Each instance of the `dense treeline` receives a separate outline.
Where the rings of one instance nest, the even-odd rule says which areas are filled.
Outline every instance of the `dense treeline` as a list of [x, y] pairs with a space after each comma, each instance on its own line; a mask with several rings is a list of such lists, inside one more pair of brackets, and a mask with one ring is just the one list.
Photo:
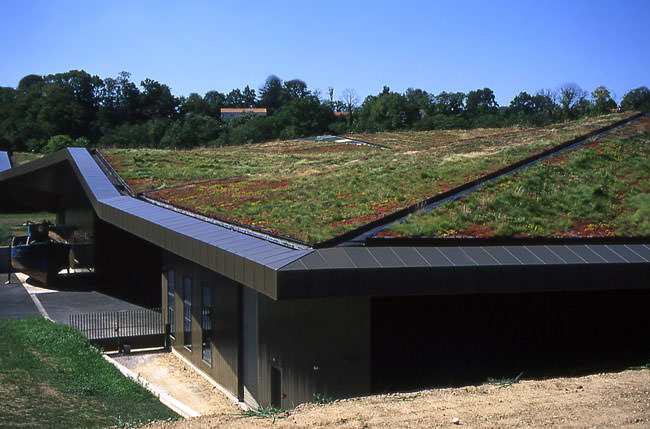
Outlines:
[[[309, 89], [305, 82], [297, 79], [286, 81], [271, 75], [257, 92], [248, 86], [225, 94], [211, 90], [203, 96], [193, 93], [186, 97], [175, 97], [167, 85], [147, 78], [138, 85], [130, 80], [130, 73], [122, 72], [115, 78], [101, 78], [82, 71], [72, 71], [44, 76], [30, 75], [23, 77], [16, 88], [0, 87], [0, 150], [51, 152], [67, 145], [90, 146], [187, 148], [200, 145], [213, 146], [233, 145], [279, 138], [284, 139], [328, 133], [366, 132], [403, 129], [435, 129], [509, 126], [513, 125], [540, 126], [561, 120], [608, 112], [618, 107], [624, 110], [650, 110], [650, 91], [645, 86], [632, 90], [624, 96], [619, 107], [605, 86], [598, 87], [590, 94], [575, 84], [566, 84], [553, 91], [541, 91], [534, 95], [522, 92], [513, 99], [508, 106], [499, 106], [491, 89], [485, 88], [467, 92], [430, 94], [420, 89], [408, 89], [403, 95], [384, 87], [380, 94], [368, 96], [361, 104], [353, 90], [345, 90], [337, 101], [331, 87], [325, 97]], [[267, 107], [268, 116], [244, 115], [235, 119], [222, 120], [220, 112], [223, 107]]]

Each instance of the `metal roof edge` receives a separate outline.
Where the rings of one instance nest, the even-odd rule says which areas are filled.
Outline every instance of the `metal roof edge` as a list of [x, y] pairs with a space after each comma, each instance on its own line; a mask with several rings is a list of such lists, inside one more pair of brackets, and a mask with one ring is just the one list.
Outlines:
[[0, 151], [0, 172], [11, 169], [12, 167], [11, 159], [9, 153], [9, 152], [4, 151]]
[[[637, 243], [620, 244], [630, 251], [630, 256], [611, 250], [612, 244], [575, 244], [515, 245], [478, 246], [462, 246], [364, 247], [368, 254], [359, 252], [351, 253], [347, 247], [335, 247], [315, 250], [282, 266], [279, 271], [341, 270], [358, 269], [402, 269], [411, 267], [413, 251], [418, 255], [417, 268], [502, 267], [552, 266], [572, 265], [650, 264], [650, 242], [641, 244]], [[381, 254], [389, 248], [395, 256], [404, 262], [404, 266], [396, 265], [394, 261], [385, 261]], [[469, 249], [472, 257], [469, 261], [465, 249]], [[635, 251], [626, 248], [632, 245], [637, 246]], [[421, 264], [421, 259], [425, 259], [425, 264]]]

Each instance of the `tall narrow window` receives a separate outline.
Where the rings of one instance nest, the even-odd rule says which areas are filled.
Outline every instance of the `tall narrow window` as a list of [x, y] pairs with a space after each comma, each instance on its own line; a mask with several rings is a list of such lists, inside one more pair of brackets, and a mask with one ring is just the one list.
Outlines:
[[183, 295], [184, 301], [183, 310], [184, 346], [190, 350], [192, 349], [192, 334], [191, 330], [192, 326], [191, 305], [192, 304], [191, 289], [192, 288], [191, 279], [185, 276], [183, 286]]
[[167, 322], [170, 326], [170, 334], [174, 335], [175, 329], [174, 315], [175, 299], [175, 274], [173, 270], [169, 270], [167, 274]]
[[211, 290], [209, 286], [203, 285], [202, 290], [202, 359], [207, 363], [211, 365], [211, 347], [212, 325], [212, 315], [211, 294]]

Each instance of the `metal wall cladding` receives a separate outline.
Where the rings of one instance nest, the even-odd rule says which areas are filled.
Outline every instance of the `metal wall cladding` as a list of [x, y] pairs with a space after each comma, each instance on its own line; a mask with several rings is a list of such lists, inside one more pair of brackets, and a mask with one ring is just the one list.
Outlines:
[[272, 384], [272, 367], [280, 371], [282, 400], [280, 407], [290, 408], [304, 402], [314, 402], [315, 394], [337, 398], [361, 395], [370, 393], [370, 297], [333, 298], [317, 300], [274, 301], [264, 296], [259, 296], [259, 389], [261, 406], [271, 405], [271, 392], [278, 387]]
[[[168, 252], [165, 252], [163, 258], [163, 274], [173, 269], [175, 281], [175, 335], [171, 345], [198, 368], [207, 374], [237, 398], [239, 393], [240, 358], [240, 303], [242, 286], [231, 280], [214, 272]], [[212, 359], [211, 365], [202, 359], [202, 334], [201, 323], [202, 293], [201, 288], [205, 285], [211, 287], [212, 315], [212, 335], [211, 339]], [[192, 350], [187, 349], [183, 343], [183, 283], [185, 278], [189, 278], [192, 283]], [[165, 318], [166, 318], [167, 292], [166, 277], [163, 275], [162, 292]]]

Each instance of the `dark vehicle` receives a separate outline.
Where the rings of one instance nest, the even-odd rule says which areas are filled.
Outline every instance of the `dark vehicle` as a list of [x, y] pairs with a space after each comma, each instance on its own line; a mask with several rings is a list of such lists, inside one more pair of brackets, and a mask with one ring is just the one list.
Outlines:
[[42, 223], [27, 222], [28, 231], [28, 235], [14, 237], [11, 244], [11, 264], [14, 271], [25, 273], [40, 283], [45, 285], [51, 279], [61, 270], [69, 266], [69, 256], [71, 245], [60, 239], [56, 239], [52, 237], [56, 235], [50, 233], [50, 224], [44, 220]]

